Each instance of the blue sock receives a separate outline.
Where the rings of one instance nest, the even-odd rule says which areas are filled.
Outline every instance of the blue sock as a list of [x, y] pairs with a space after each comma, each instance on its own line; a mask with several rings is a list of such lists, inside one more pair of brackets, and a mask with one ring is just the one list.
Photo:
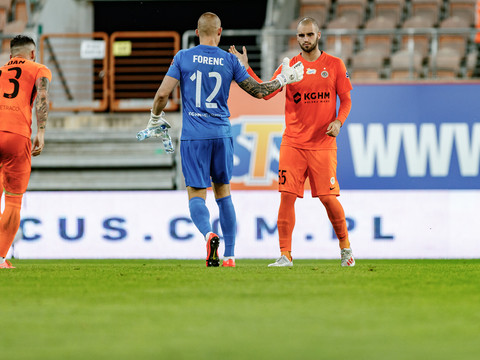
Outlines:
[[212, 231], [210, 220], [210, 216], [208, 208], [206, 207], [205, 200], [199, 197], [194, 197], [189, 200], [190, 215], [193, 222], [199, 231], [205, 236], [207, 233]]
[[234, 253], [236, 230], [236, 216], [234, 206], [230, 195], [216, 200], [219, 207], [219, 213], [220, 223], [222, 230], [225, 246], [224, 257], [230, 256], [233, 257]]

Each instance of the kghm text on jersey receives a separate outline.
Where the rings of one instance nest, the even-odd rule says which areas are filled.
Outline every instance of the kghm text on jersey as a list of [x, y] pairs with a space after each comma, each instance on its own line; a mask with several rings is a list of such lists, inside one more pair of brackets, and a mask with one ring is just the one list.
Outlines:
[[224, 64], [224, 58], [220, 58], [204, 56], [200, 55], [193, 55], [193, 62], [196, 63], [204, 64], [209, 65], [219, 65], [223, 66]]
[[326, 99], [330, 99], [330, 92], [313, 92], [309, 93], [304, 93], [304, 99], [307, 100], [311, 100]]

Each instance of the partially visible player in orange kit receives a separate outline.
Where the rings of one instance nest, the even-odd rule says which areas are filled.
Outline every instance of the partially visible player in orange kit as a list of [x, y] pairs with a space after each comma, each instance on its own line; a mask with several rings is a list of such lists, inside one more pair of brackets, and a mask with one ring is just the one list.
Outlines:
[[[306, 17], [300, 21], [297, 27], [297, 39], [302, 51], [290, 60], [291, 65], [301, 60], [305, 69], [303, 81], [286, 86], [286, 98], [285, 115], [286, 127], [280, 148], [279, 171], [279, 188], [281, 199], [277, 222], [281, 255], [275, 262], [269, 265], [274, 267], [293, 266], [291, 251], [292, 235], [295, 223], [295, 212], [294, 205], [297, 197], [303, 198], [305, 179], [309, 178], [313, 197], [318, 197], [325, 207], [339, 241], [342, 266], [355, 266], [355, 261], [350, 246], [344, 210], [337, 198], [340, 189], [336, 176], [337, 154], [336, 138], [351, 109], [351, 100], [350, 93], [352, 86], [343, 61], [320, 50], [317, 45], [321, 35], [317, 22], [312, 18]], [[260, 81], [249, 66], [245, 46], [241, 54], [232, 45], [230, 49], [248, 69], [248, 73]], [[340, 107], [337, 115], [336, 108], [337, 94], [340, 100]], [[281, 65], [274, 73], [273, 78], [281, 72]], [[280, 90], [264, 98], [268, 99], [278, 94]]]
[[[44, 145], [44, 136], [49, 107], [48, 96], [48, 88], [52, 76], [50, 70], [43, 65], [35, 63], [36, 51], [35, 43], [32, 38], [22, 35], [18, 35], [10, 41], [10, 61], [0, 68], [0, 191], [4, 189], [5, 193], [5, 208], [0, 218], [0, 268], [15, 268], [5, 258], [19, 228], [22, 198], [27, 188], [31, 171], [31, 156], [37, 156], [42, 152]], [[33, 150], [31, 142], [32, 107], [36, 98], [37, 133], [33, 141]]]

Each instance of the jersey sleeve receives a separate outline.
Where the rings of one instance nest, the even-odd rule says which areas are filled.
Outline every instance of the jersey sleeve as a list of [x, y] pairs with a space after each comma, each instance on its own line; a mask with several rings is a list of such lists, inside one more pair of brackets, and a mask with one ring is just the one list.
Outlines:
[[348, 73], [345, 65], [341, 59], [338, 59], [337, 66], [337, 71], [336, 84], [337, 94], [343, 94], [348, 92], [352, 90], [353, 87], [352, 87]]
[[182, 54], [182, 51], [179, 51], [174, 57], [170, 66], [166, 74], [166, 75], [176, 79], [179, 80], [181, 79], [181, 73], [180, 66]]
[[238, 83], [242, 82], [250, 76], [245, 68], [240, 62], [233, 54], [228, 54], [231, 55], [233, 67], [233, 74], [234, 80]]
[[49, 68], [45, 66], [41, 66], [39, 69], [39, 71], [37, 73], [37, 79], [44, 77], [48, 79], [50, 83], [52, 80], [52, 74]]
[[[254, 72], [250, 66], [248, 70], [247, 70], [249, 75], [253, 77], [258, 83], [263, 83], [263, 82]], [[270, 99], [283, 90], [283, 87], [282, 87], [271, 94], [266, 96], [262, 99], [267, 100], [269, 100]], [[274, 80], [281, 71], [281, 66], [279, 66], [274, 73], [270, 81]]]

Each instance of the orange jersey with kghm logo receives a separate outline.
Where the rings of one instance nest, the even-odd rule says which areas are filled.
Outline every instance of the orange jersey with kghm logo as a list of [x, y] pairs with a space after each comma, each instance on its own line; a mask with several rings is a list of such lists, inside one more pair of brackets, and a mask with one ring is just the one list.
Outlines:
[[35, 84], [37, 79], [44, 77], [51, 81], [52, 74], [50, 70], [45, 66], [23, 58], [15, 57], [6, 64], [0, 68], [0, 131], [4, 131], [18, 134], [29, 138], [31, 137], [32, 113], [33, 104], [37, 93]]
[[[289, 145], [297, 148], [318, 150], [323, 149], [336, 149], [336, 138], [326, 135], [328, 125], [336, 119], [337, 94], [345, 94], [353, 89], [345, 65], [341, 59], [322, 52], [318, 59], [312, 62], [307, 61], [299, 54], [291, 59], [290, 66], [301, 60], [304, 66], [304, 78], [299, 82], [287, 85], [286, 90], [285, 116], [286, 128], [282, 140], [282, 145]], [[281, 65], [275, 72], [272, 79], [281, 73]], [[265, 98], [269, 98], [281, 91], [281, 89]]]

